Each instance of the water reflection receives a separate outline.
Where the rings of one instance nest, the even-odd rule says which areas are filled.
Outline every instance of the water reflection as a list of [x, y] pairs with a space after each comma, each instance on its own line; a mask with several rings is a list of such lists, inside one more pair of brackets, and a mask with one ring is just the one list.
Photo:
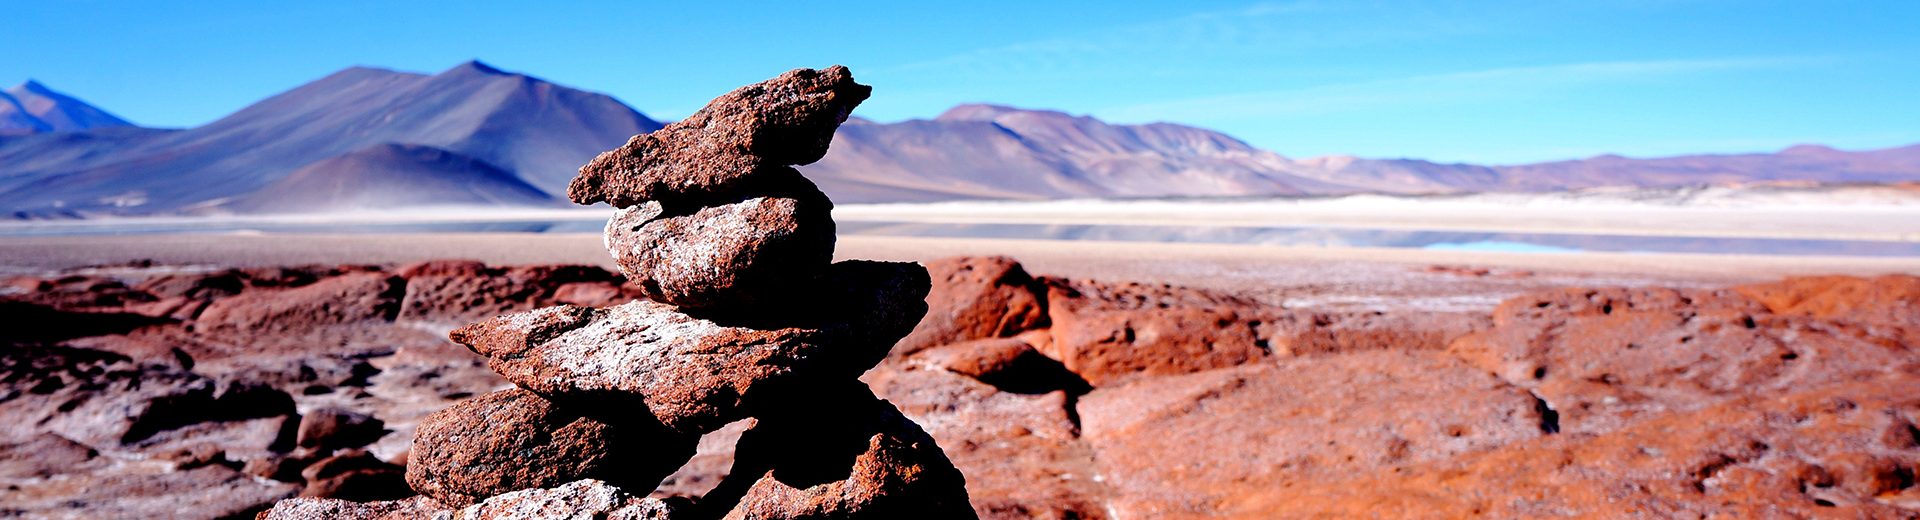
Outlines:
[[1879, 256], [1920, 256], [1920, 243], [1906, 242], [1751, 238], [1693, 237], [1395, 230], [1340, 228], [1104, 225], [973, 224], [850, 222], [840, 224], [841, 234], [895, 236], [1212, 243], [1318, 247], [1366, 247], [1496, 251], [1542, 253], [1591, 251], [1735, 254]]
[[[1622, 252], [1920, 257], [1920, 243], [1883, 241], [1653, 236], [1400, 230], [1309, 227], [1248, 227], [1076, 224], [968, 224], [853, 221], [837, 224], [841, 235], [1151, 242], [1241, 244], [1307, 247], [1363, 247], [1549, 253], [1589, 251]], [[370, 223], [289, 223], [165, 221], [66, 222], [48, 225], [17, 225], [0, 227], [0, 236], [99, 235], [213, 233], [600, 233], [605, 221], [597, 218], [559, 220], [459, 221]]]

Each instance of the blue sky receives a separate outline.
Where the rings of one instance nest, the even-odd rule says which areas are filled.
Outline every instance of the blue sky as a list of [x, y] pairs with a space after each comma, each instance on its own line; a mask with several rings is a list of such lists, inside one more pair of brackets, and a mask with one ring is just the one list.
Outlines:
[[680, 118], [722, 92], [794, 67], [844, 63], [877, 92], [857, 114], [883, 121], [932, 117], [955, 103], [989, 102], [1091, 115], [1118, 122], [1170, 121], [1217, 129], [1292, 157], [1340, 154], [1509, 164], [1616, 153], [1634, 156], [1770, 150], [1810, 141], [1853, 149], [1920, 143], [1920, 2], [1714, 0], [1406, 2], [1000, 2], [584, 2], [472, 2], [71, 1], [8, 3], [0, 28], [0, 83], [35, 78], [138, 123], [159, 127], [200, 125], [268, 96], [354, 64], [433, 73], [472, 58], [572, 86], [608, 93], [657, 118]]

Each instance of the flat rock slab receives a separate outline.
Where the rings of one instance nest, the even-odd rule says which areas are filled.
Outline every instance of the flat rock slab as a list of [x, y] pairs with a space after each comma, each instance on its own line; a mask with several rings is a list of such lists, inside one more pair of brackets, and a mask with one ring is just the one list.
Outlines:
[[1528, 393], [1436, 351], [1372, 351], [1288, 360], [1143, 381], [1094, 391], [1081, 399], [1079, 409], [1084, 438], [1092, 447], [1114, 496], [1107, 505], [1120, 518], [1209, 518], [1214, 504], [1246, 494], [1273, 494], [1302, 483], [1354, 474], [1390, 474], [1395, 468], [1484, 450], [1545, 436], [1534, 400]]
[[489, 358], [489, 366], [513, 383], [565, 405], [584, 410], [603, 410], [607, 421], [657, 422], [679, 432], [699, 435], [746, 416], [754, 392], [806, 392], [805, 382], [854, 377], [880, 361], [894, 342], [925, 314], [926, 272], [913, 263], [845, 262], [835, 265], [830, 284], [820, 293], [821, 304], [795, 311], [800, 316], [785, 324], [721, 322], [692, 316], [673, 306], [649, 301], [636, 301], [605, 309], [559, 306], [495, 318], [453, 331], [450, 338]]
[[301, 498], [282, 501], [259, 516], [261, 520], [490, 520], [547, 519], [666, 520], [687, 507], [683, 501], [637, 497], [618, 487], [596, 480], [586, 479], [550, 488], [529, 489], [501, 495], [463, 508], [453, 509], [424, 496], [400, 500], [364, 503], [333, 499]]
[[797, 290], [810, 286], [831, 262], [835, 238], [830, 202], [817, 189], [790, 197], [757, 197], [730, 204], [701, 208], [688, 214], [671, 214], [659, 202], [649, 202], [618, 211], [605, 228], [605, 244], [622, 272], [652, 300], [689, 308], [745, 308], [761, 304], [776, 306], [797, 304]]
[[619, 208], [656, 200], [670, 206], [695, 207], [717, 199], [751, 193], [788, 166], [811, 163], [824, 156], [835, 130], [871, 92], [871, 87], [855, 83], [849, 70], [841, 65], [823, 69], [796, 69], [769, 80], [741, 88], [715, 99], [693, 115], [651, 133], [637, 135], [620, 148], [603, 153], [582, 168], [569, 187], [568, 198], [582, 205], [605, 201]]

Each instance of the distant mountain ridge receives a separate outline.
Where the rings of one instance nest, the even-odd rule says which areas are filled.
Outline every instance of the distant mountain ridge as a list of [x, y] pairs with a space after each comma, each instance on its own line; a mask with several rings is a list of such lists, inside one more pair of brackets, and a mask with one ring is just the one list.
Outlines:
[[51, 132], [69, 132], [102, 128], [134, 126], [128, 122], [103, 110], [67, 95], [53, 90], [32, 79], [22, 84], [0, 92], [0, 135], [15, 135]]
[[[104, 215], [249, 213], [393, 208], [443, 204], [544, 206], [560, 198], [578, 166], [638, 133], [656, 130], [662, 124], [606, 95], [572, 89], [474, 61], [431, 75], [355, 66], [266, 99], [204, 126], [180, 130], [140, 129], [72, 97], [35, 94], [61, 108], [52, 119], [33, 114], [15, 91], [52, 92], [30, 81], [0, 100], [0, 118], [25, 113], [41, 123], [34, 130], [0, 134], [0, 208], [18, 218], [65, 218]], [[854, 117], [841, 127], [826, 158], [800, 169], [838, 202], [915, 202], [940, 200], [1443, 193], [1562, 190], [1610, 186], [1643, 187], [1771, 181], [1862, 183], [1920, 181], [1920, 145], [1852, 153], [1808, 144], [1773, 153], [1634, 159], [1615, 156], [1511, 166], [1445, 164], [1413, 159], [1372, 159], [1338, 156], [1296, 159], [1258, 148], [1220, 132], [1170, 123], [1123, 125], [1060, 112], [968, 103], [935, 117], [883, 124]]]
[[1806, 144], [1771, 154], [1700, 155], [1650, 159], [1603, 156], [1588, 159], [1509, 166], [1446, 164], [1413, 159], [1370, 159], [1342, 156], [1294, 159], [1254, 147], [1220, 132], [1174, 124], [1119, 125], [1058, 112], [989, 105], [960, 105], [935, 118], [882, 124], [857, 119], [843, 126], [825, 160], [802, 169], [831, 194], [851, 194], [854, 200], [921, 201], [973, 198], [1008, 199], [1282, 195], [1325, 195], [1363, 193], [1432, 194], [1498, 191], [1547, 191], [1612, 186], [1647, 187], [1770, 181], [1806, 181], [1826, 183], [1882, 183], [1920, 180], [1920, 145], [1855, 153]]
[[[33, 135], [0, 139], [0, 196], [7, 210], [22, 218], [83, 216], [105, 214], [218, 213], [234, 210], [225, 203], [263, 189], [302, 168], [327, 159], [392, 145], [427, 146], [481, 161], [547, 193], [562, 192], [578, 166], [597, 154], [662, 125], [608, 96], [567, 88], [524, 75], [504, 72], [476, 61], [431, 76], [364, 67], [350, 68], [261, 101], [207, 125], [184, 130]], [[367, 156], [405, 161], [403, 153]], [[503, 194], [498, 200], [527, 200], [520, 196]], [[410, 167], [398, 163], [384, 170], [403, 171]]]

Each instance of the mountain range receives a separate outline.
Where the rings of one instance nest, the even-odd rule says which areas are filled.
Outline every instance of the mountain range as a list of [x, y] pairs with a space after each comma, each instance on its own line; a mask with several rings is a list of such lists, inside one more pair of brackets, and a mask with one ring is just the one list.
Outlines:
[[0, 92], [0, 135], [16, 135], [46, 132], [66, 132], [88, 130], [98, 128], [132, 126], [127, 121], [79, 100], [49, 89], [36, 81], [29, 80], [22, 84]]
[[[64, 218], [117, 215], [319, 212], [449, 205], [559, 206], [574, 170], [598, 153], [663, 125], [607, 95], [573, 89], [474, 61], [431, 75], [355, 66], [261, 101], [204, 126], [177, 130], [140, 128], [86, 103], [31, 81], [0, 96], [0, 207], [16, 218]], [[1547, 191], [1609, 186], [1645, 187], [1773, 181], [1870, 183], [1920, 180], [1920, 146], [1851, 152], [1807, 144], [1772, 153], [1636, 159], [1614, 156], [1523, 165], [1494, 166], [1348, 157], [1289, 158], [1211, 130], [1169, 123], [1123, 125], [1052, 111], [969, 103], [932, 118], [883, 123], [854, 118], [841, 127], [826, 158], [801, 169], [838, 202], [917, 202], [962, 199], [1008, 199], [1450, 193], [1496, 191]]]

